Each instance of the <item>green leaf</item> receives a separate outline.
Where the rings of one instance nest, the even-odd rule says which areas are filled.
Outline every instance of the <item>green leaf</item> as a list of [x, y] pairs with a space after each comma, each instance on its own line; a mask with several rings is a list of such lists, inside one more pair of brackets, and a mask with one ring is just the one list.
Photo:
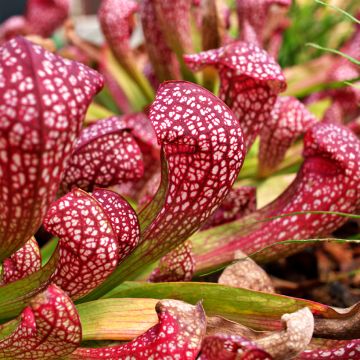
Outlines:
[[119, 85], [130, 102], [132, 107], [134, 111], [141, 111], [153, 98], [153, 91], [145, 78], [136, 70], [136, 75], [138, 82], [136, 83], [133, 78], [117, 61], [109, 49], [105, 49], [104, 54], [105, 59], [104, 65], [109, 73]]
[[14, 319], [0, 326], [0, 340], [1, 340], [7, 337], [13, 333], [19, 325], [21, 321], [19, 320], [21, 319]]
[[85, 120], [85, 124], [88, 124], [96, 121], [99, 119], [101, 119], [109, 117], [115, 115], [115, 114], [100, 105], [93, 102], [89, 107], [86, 116]]
[[345, 84], [352, 87], [356, 89], [360, 89], [360, 86], [349, 81], [344, 81], [344, 85]]
[[3, 321], [17, 316], [28, 303], [33, 296], [44, 289], [49, 284], [49, 280], [54, 271], [55, 271], [59, 255], [59, 248], [57, 247], [54, 253], [46, 265], [38, 271], [33, 273], [27, 277], [2, 286], [0, 286], [0, 320]]
[[[307, 106], [308, 110], [314, 114], [318, 119], [322, 119], [327, 109], [330, 107], [331, 103], [331, 99], [330, 98], [325, 98], [315, 102], [308, 105]], [[345, 84], [347, 83], [345, 82], [344, 82]]]
[[275, 175], [268, 178], [257, 187], [256, 191], [257, 207], [260, 209], [268, 204], [274, 200], [290, 185], [294, 178], [296, 174], [283, 174], [279, 175]]
[[265, 293], [244, 289], [231, 287], [218, 284], [197, 282], [161, 283], [125, 282], [103, 297], [106, 298], [141, 298], [148, 297], [160, 299], [168, 298], [181, 300], [193, 304], [201, 300], [207, 315], [212, 316], [219, 315], [233, 321], [239, 322], [254, 329], [261, 330], [278, 330], [282, 327], [280, 318], [285, 313], [292, 313], [306, 306], [310, 308], [315, 315], [320, 315], [326, 318], [334, 317], [336, 313], [331, 307], [318, 303], [312, 301], [289, 297], [282, 295]]
[[[283, 34], [284, 38], [283, 45], [280, 51], [279, 59], [280, 65], [284, 68], [298, 64], [305, 64], [308, 60], [318, 58], [320, 52], [316, 51], [311, 51], [303, 45], [308, 42], [315, 42], [323, 46], [331, 45], [337, 47], [344, 41], [344, 37], [351, 31], [351, 22], [344, 22], [342, 17], [332, 11], [326, 11], [322, 5], [311, 0], [304, 1], [293, 1], [289, 15], [291, 20], [291, 24]], [[353, 5], [352, 8], [357, 8], [355, 4], [357, 0], [347, 1], [350, 10], [350, 1]], [[317, 71], [313, 74], [316, 76], [320, 71]], [[318, 67], [322, 72], [324, 68]]]
[[101, 299], [94, 301], [78, 305], [77, 308], [81, 320], [82, 328], [82, 341], [95, 340], [131, 340], [143, 333], [158, 322], [158, 318], [155, 310], [155, 306], [158, 301], [153, 299]]
[[101, 92], [96, 95], [95, 100], [96, 101], [98, 102], [107, 109], [116, 114], [121, 113], [121, 111], [117, 105], [110, 92], [109, 88], [106, 85]]
[[45, 265], [49, 260], [53, 254], [58, 244], [59, 239], [56, 237], [52, 237], [41, 249], [41, 253], [42, 265]]

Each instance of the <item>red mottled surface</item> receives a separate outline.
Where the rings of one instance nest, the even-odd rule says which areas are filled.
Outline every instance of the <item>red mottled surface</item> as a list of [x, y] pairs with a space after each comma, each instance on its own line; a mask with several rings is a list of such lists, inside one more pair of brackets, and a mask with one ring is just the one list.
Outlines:
[[[351, 62], [347, 59], [343, 57], [339, 57], [334, 67], [329, 70], [329, 76], [331, 80], [335, 81], [348, 80], [359, 77], [359, 67], [355, 64]], [[339, 50], [359, 61], [360, 59], [360, 54], [359, 50], [360, 46], [360, 24], [357, 23], [355, 26], [355, 30], [353, 34], [349, 40]], [[356, 90], [356, 87], [350, 87], [350, 90]], [[360, 13], [357, 17], [359, 18]]]
[[163, 161], [162, 185], [152, 202], [139, 213], [144, 227], [142, 235], [144, 243], [143, 251], [153, 256], [157, 253], [163, 255], [164, 250], [169, 251], [184, 241], [206, 221], [222, 202], [230, 190], [238, 174], [244, 158], [244, 148], [243, 139], [239, 124], [232, 113], [222, 101], [203, 88], [194, 84], [186, 82], [166, 82], [160, 86], [155, 100], [150, 109], [149, 117], [153, 125], [163, 152]]
[[25, 16], [28, 23], [30, 27], [30, 32], [33, 34], [39, 35], [43, 37], [48, 37], [65, 21], [69, 14], [70, 6], [70, 0], [27, 0], [27, 4]]
[[[357, 117], [360, 115], [360, 112], [358, 104], [360, 100], [360, 96], [359, 83], [356, 83], [352, 86], [347, 86], [337, 89], [324, 90], [320, 93], [316, 93], [309, 96], [306, 103], [312, 103], [326, 98], [332, 100], [332, 104], [326, 111], [323, 118], [323, 122], [329, 122], [341, 124], [350, 123]], [[341, 75], [337, 78], [333, 77], [328, 81], [347, 81], [359, 76], [360, 73], [354, 73], [354, 69], [347, 65], [341, 68], [348, 74]], [[340, 73], [333, 69], [332, 74]], [[350, 69], [354, 74], [350, 75]]]
[[[323, 92], [310, 95], [306, 101], [307, 105], [323, 99], [330, 99], [332, 102], [331, 106], [325, 111], [323, 119], [324, 122], [330, 122], [340, 124], [346, 124], [351, 123], [354, 119], [360, 115], [360, 111], [358, 105], [360, 98], [360, 90], [356, 87], [360, 84], [354, 84], [354, 86], [345, 86], [339, 89], [324, 90]], [[347, 81], [348, 77], [344, 79], [337, 81]]]
[[[311, 94], [305, 102], [310, 103], [326, 98], [330, 98], [332, 100], [332, 104], [326, 112], [324, 116], [324, 121], [339, 123], [348, 123], [360, 115], [360, 109], [358, 105], [360, 101], [360, 97], [359, 82], [355, 82], [352, 86], [346, 86], [335, 89], [329, 89], [316, 93]], [[360, 75], [359, 67], [351, 62], [347, 59], [339, 56], [336, 60], [334, 65], [328, 70], [326, 82], [347, 81], [358, 78]], [[353, 36], [341, 47], [340, 51], [360, 61], [360, 25], [357, 24]]]
[[301, 353], [296, 359], [303, 360], [313, 360], [317, 359], [332, 360], [355, 360], [360, 359], [360, 339], [346, 340], [338, 340], [318, 339], [314, 339], [310, 345], [309, 349]]
[[153, 0], [154, 7], [156, 12], [156, 18], [162, 30], [163, 35], [164, 35], [168, 45], [177, 53], [187, 52], [191, 51], [192, 46], [191, 39], [191, 10], [192, 0], [175, 0], [171, 1]]
[[75, 139], [79, 134], [82, 122], [92, 97], [101, 89], [103, 81], [100, 75], [82, 64], [61, 58], [20, 37], [9, 41], [0, 48], [0, 119], [0, 227], [1, 259], [8, 257], [25, 243], [37, 231], [50, 203], [54, 198], [58, 189], [64, 166], [70, 157]]
[[20, 316], [19, 323], [16, 329], [9, 335], [0, 340], [0, 357], [4, 359], [22, 359], [27, 360], [50, 359], [58, 359], [71, 353], [80, 345], [81, 337], [81, 326], [79, 317], [76, 309], [70, 298], [59, 288], [55, 285], [51, 285], [42, 293], [41, 293], [31, 300], [29, 306], [25, 308]]
[[18, 35], [25, 35], [29, 33], [29, 25], [26, 20], [27, 19], [23, 16], [19, 15], [20, 16], [13, 16], [9, 18], [2, 23], [0, 25], [0, 44], [5, 41], [9, 40], [14, 37]]
[[202, 228], [203, 230], [212, 227], [227, 223], [233, 221], [251, 213], [256, 210], [256, 187], [248, 186], [242, 186], [240, 187], [231, 189], [229, 193], [220, 206]]
[[50, 37], [55, 30], [65, 21], [69, 14], [70, 4], [69, 0], [28, 0], [27, 3], [25, 15], [13, 16], [11, 17], [0, 25], [0, 43], [19, 35], [38, 35], [44, 37]]
[[259, 348], [255, 343], [240, 336], [230, 335], [219, 334], [205, 337], [202, 346], [200, 355], [198, 359], [201, 360], [263, 360], [272, 360], [272, 357], [264, 351]]
[[128, 180], [137, 180], [143, 175], [143, 164], [141, 152], [137, 143], [131, 134], [127, 125], [118, 117], [114, 116], [112, 117], [98, 121], [81, 132], [80, 136], [77, 140], [76, 145], [62, 179], [61, 190], [65, 193], [74, 187], [78, 187], [91, 192], [95, 186], [106, 187], [111, 185], [115, 185]]
[[8, 258], [3, 261], [2, 268], [2, 279], [1, 283], [6, 284], [23, 278], [29, 275], [34, 272], [38, 271], [41, 267], [41, 256], [39, 247], [37, 242], [35, 238], [31, 237], [29, 241], [25, 243], [25, 245]]
[[117, 239], [119, 251], [119, 261], [123, 260], [136, 246], [139, 242], [140, 234], [139, 226], [137, 216], [135, 212], [125, 199], [113, 191], [102, 189], [95, 189], [92, 195], [101, 205], [110, 219], [113, 228], [117, 236]]
[[276, 102], [271, 114], [269, 121], [263, 126], [260, 136], [259, 165], [262, 170], [269, 169], [274, 169], [283, 159], [287, 150], [295, 140], [317, 122], [317, 119], [306, 108], [300, 101], [293, 97], [279, 97]]
[[[326, 110], [324, 113], [322, 120], [324, 122], [334, 123], [337, 124], [341, 124], [343, 120], [343, 109], [342, 102], [336, 101], [334, 101]], [[317, 94], [311, 99], [311, 95], [309, 98], [311, 103], [314, 99], [315, 101], [320, 100], [321, 102], [322, 96], [323, 95]]]
[[354, 121], [349, 124], [348, 125], [349, 129], [355, 133], [359, 138], [360, 136], [360, 117], [358, 117], [358, 118], [354, 120]]
[[269, 21], [269, 14], [271, 5], [276, 5], [288, 7], [291, 5], [291, 0], [237, 0], [237, 10], [239, 23], [240, 37], [241, 41], [249, 42], [253, 43], [259, 46], [263, 45], [264, 30], [265, 26]]
[[[132, 114], [127, 114], [122, 117], [122, 121], [131, 129], [132, 133], [139, 143], [140, 148], [141, 147], [146, 145], [150, 148], [146, 151], [149, 151], [154, 157], [161, 158], [159, 153], [160, 148], [157, 142], [156, 134], [149, 118], [143, 113], [134, 113]], [[145, 147], [144, 152], [145, 154]]]
[[[68, 59], [76, 61], [85, 64], [83, 65], [91, 66], [92, 62], [92, 60], [90, 56], [90, 54], [86, 53], [84, 49], [80, 49], [80, 48], [72, 44], [66, 44], [68, 45], [64, 45], [61, 49], [58, 49], [57, 53], [62, 56]], [[100, 72], [99, 67], [97, 70]]]
[[178, 359], [185, 360], [195, 360], [200, 349], [202, 340], [205, 334], [206, 328], [206, 319], [204, 311], [200, 304], [193, 306], [177, 300], [162, 300], [156, 306], [156, 310], [158, 314], [159, 323], [137, 338], [127, 344], [103, 348], [92, 348], [94, 349], [81, 348], [75, 351], [69, 358], [73, 360], [96, 359], [112, 359], [123, 360], [133, 358], [137, 360], [163, 360], [161, 359], [174, 360]]
[[[301, 211], [335, 211], [349, 213], [354, 213], [360, 205], [360, 141], [351, 131], [344, 127], [332, 124], [319, 123], [309, 129], [304, 138], [304, 162], [295, 179], [283, 194], [266, 207], [260, 210], [258, 215], [263, 219]], [[326, 214], [308, 214], [301, 215], [292, 215], [260, 223], [255, 227], [244, 233], [233, 232], [224, 236], [219, 235], [211, 250], [206, 253], [196, 257], [196, 264], [204, 263], [212, 258], [212, 263], [216, 262], [215, 255], [224, 258], [231, 258], [236, 250], [241, 250], [248, 254], [280, 241], [315, 238], [328, 235], [345, 223], [347, 219], [341, 216]], [[269, 260], [273, 257], [278, 258], [280, 253], [290, 253], [301, 248], [300, 244], [272, 246], [261, 260]]]
[[219, 97], [231, 108], [238, 120], [243, 131], [247, 149], [249, 149], [264, 124], [268, 122], [271, 116], [271, 112], [276, 100], [278, 93], [284, 91], [286, 87], [285, 79], [280, 67], [266, 52], [253, 44], [241, 42], [236, 42], [218, 49], [211, 50], [197, 54], [184, 56], [186, 64], [193, 70], [198, 70], [206, 66], [215, 66], [219, 72], [221, 84], [220, 84]]
[[143, 69], [143, 73], [146, 78], [149, 82], [155, 91], [158, 87], [159, 87], [160, 83], [156, 75], [152, 64], [150, 63], [152, 62], [148, 62], [144, 65]]
[[[157, 142], [156, 134], [148, 117], [143, 113], [135, 113], [133, 114], [129, 114], [121, 117], [122, 120], [131, 131], [131, 132], [139, 146], [141, 151], [144, 164], [144, 172], [142, 178], [135, 182], [133, 181], [122, 184], [115, 189], [120, 193], [137, 200], [141, 197], [142, 193], [147, 182], [153, 177], [155, 173], [159, 172], [161, 167], [160, 160], [160, 148]], [[157, 188], [156, 186], [154, 193], [156, 192]]]
[[130, 42], [130, 38], [135, 24], [133, 18], [139, 7], [137, 1], [127, 0], [102, 0], [98, 15], [102, 30], [105, 36], [107, 41], [115, 55], [122, 64], [123, 59], [127, 57], [131, 51]]
[[45, 229], [60, 238], [60, 256], [57, 267], [52, 280], [72, 297], [76, 299], [85, 295], [95, 288], [109, 276], [117, 265], [119, 256], [118, 237], [116, 232], [120, 228], [113, 229], [113, 222], [109, 216], [110, 205], [106, 203], [107, 210], [91, 195], [79, 189], [75, 189], [52, 204], [44, 221]]
[[140, 194], [138, 204], [140, 211], [149, 203], [150, 203], [157, 191], [159, 187], [161, 180], [161, 173], [162, 172], [158, 171], [147, 181], [142, 190]]
[[166, 282], [187, 281], [191, 281], [194, 271], [195, 267], [194, 258], [192, 252], [192, 245], [190, 241], [186, 241], [173, 250], [168, 254], [161, 259], [159, 265], [151, 274], [149, 278], [149, 282]]
[[154, 1], [150, 0], [142, 0], [140, 7], [141, 19], [145, 41], [145, 45], [153, 68], [158, 80], [161, 82], [165, 80], [174, 79], [180, 79], [180, 71], [179, 64], [175, 55], [167, 44], [165, 36], [162, 31], [160, 25], [160, 21], [156, 12]]

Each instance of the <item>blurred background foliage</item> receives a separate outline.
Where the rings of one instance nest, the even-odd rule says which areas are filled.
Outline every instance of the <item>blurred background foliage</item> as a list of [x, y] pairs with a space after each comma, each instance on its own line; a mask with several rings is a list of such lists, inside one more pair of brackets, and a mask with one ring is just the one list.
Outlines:
[[[338, 49], [351, 34], [354, 29], [353, 24], [343, 15], [335, 10], [318, 3], [313, 0], [294, 0], [290, 12], [291, 25], [285, 32], [283, 45], [279, 57], [279, 62], [282, 67], [287, 67], [303, 63], [309, 60], [319, 57], [323, 52], [320, 50], [305, 46], [308, 43], [315, 43], [323, 47]], [[360, 11], [359, 0], [336, 0], [327, 2], [331, 5], [336, 6], [352, 14], [356, 15], [356, 11]]]
[[[314, 43], [322, 47], [339, 49], [344, 42], [351, 34], [354, 29], [353, 24], [343, 15], [335, 10], [318, 3], [314, 0], [293, 0], [289, 16], [291, 20], [291, 24], [284, 34], [284, 39], [282, 48], [279, 55], [279, 63], [284, 68], [303, 63], [318, 57], [324, 52], [305, 45], [308, 43]], [[100, 31], [95, 22], [94, 16], [102, 0], [72, 0], [72, 15], [81, 17], [82, 23], [86, 20], [82, 17], [85, 15], [89, 18], [85, 27], [84, 26], [85, 37], [98, 40], [103, 39], [93, 33]], [[2, 1], [0, 9], [0, 22], [13, 15], [23, 14], [26, 0], [13, 0], [11, 1]], [[329, 5], [336, 6], [356, 16], [356, 12], [360, 12], [359, 0], [325, 0]], [[232, 32], [235, 37], [237, 30], [237, 23], [235, 11], [234, 12], [232, 22]], [[236, 6], [236, 0], [225, 0], [231, 8], [235, 10]]]

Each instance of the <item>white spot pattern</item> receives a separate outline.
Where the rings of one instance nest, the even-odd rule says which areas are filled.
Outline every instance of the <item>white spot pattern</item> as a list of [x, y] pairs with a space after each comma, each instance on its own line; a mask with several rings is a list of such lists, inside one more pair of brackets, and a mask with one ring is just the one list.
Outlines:
[[61, 358], [71, 353], [80, 345], [81, 337], [81, 326], [79, 316], [75, 306], [67, 295], [59, 288], [55, 285], [51, 285], [42, 293], [41, 293], [31, 300], [29, 306], [25, 308], [20, 316], [20, 322], [16, 329], [11, 334], [0, 340], [0, 357], [6, 359], [22, 359], [26, 360], [49, 359]]
[[140, 9], [141, 19], [147, 52], [158, 80], [161, 81], [180, 78], [180, 68], [175, 54], [167, 44], [165, 37], [159, 24], [158, 16], [155, 9], [155, 5], [153, 0], [144, 0], [141, 2]]
[[[147, 182], [152, 178], [154, 174], [160, 171], [160, 148], [157, 142], [156, 134], [148, 117], [143, 113], [135, 113], [133, 114], [129, 114], [122, 116], [122, 120], [131, 131], [131, 132], [139, 146], [141, 151], [144, 165], [144, 173], [140, 180], [135, 182], [131, 181], [122, 184], [116, 187], [117, 192], [130, 197], [136, 200], [143, 196], [144, 188]], [[156, 192], [157, 188], [156, 186], [154, 193]]]
[[237, 10], [239, 22], [239, 28], [242, 41], [249, 42], [253, 43], [263, 48], [264, 34], [263, 34], [266, 29], [265, 25], [268, 21], [269, 12], [271, 5], [277, 5], [287, 7], [291, 7], [291, 0], [237, 0]]
[[263, 171], [275, 168], [283, 159], [287, 150], [295, 140], [317, 122], [315, 116], [311, 114], [301, 102], [295, 98], [291, 97], [279, 97], [276, 102], [272, 111], [269, 121], [265, 123], [261, 131], [260, 136], [259, 165]]
[[256, 210], [256, 187], [248, 186], [240, 186], [242, 187], [232, 188], [229, 193], [225, 199], [219, 207], [204, 225], [201, 230], [203, 230], [239, 219], [251, 213]]
[[110, 219], [114, 230], [117, 235], [117, 239], [119, 250], [119, 262], [125, 258], [135, 248], [139, 241], [140, 233], [137, 216], [135, 212], [125, 199], [113, 191], [102, 189], [97, 189], [91, 194], [101, 205]]
[[234, 360], [238, 359], [251, 360], [272, 360], [272, 357], [263, 350], [258, 347], [255, 343], [240, 336], [220, 334], [208, 336], [204, 339], [202, 346], [200, 355], [198, 360]]
[[176, 300], [162, 300], [156, 306], [156, 310], [158, 314], [159, 323], [140, 336], [127, 344], [102, 348], [92, 348], [94, 349], [81, 348], [75, 351], [69, 358], [69, 360], [93, 359], [140, 360], [194, 360], [199, 352], [202, 340], [205, 334], [206, 328], [206, 319], [204, 310], [200, 304], [195, 306]]
[[61, 190], [65, 193], [75, 187], [88, 191], [92, 191], [95, 186], [106, 187], [126, 181], [139, 179], [143, 174], [144, 170], [141, 151], [137, 143], [129, 131], [129, 128], [121, 118], [114, 116], [97, 122], [82, 131], [76, 143], [76, 145], [64, 174], [61, 185]]
[[25, 16], [28, 23], [30, 27], [30, 33], [39, 35], [43, 37], [49, 37], [65, 20], [68, 17], [70, 8], [70, 0], [27, 0], [27, 4]]
[[[102, 79], [99, 74], [83, 65], [52, 54], [22, 38], [16, 38], [3, 45], [0, 49], [0, 206], [0, 229], [2, 249], [1, 256], [6, 258], [23, 245], [36, 231], [50, 203], [54, 198], [58, 188], [63, 169], [71, 153], [75, 139], [79, 135], [81, 124], [91, 99], [102, 86]], [[70, 83], [70, 78], [74, 79], [75, 83]]]
[[75, 189], [52, 204], [44, 220], [44, 225], [47, 230], [60, 239], [59, 250], [60, 256], [56, 269], [51, 280], [64, 290], [74, 299], [84, 296], [99, 285], [111, 274], [118, 264], [119, 253], [118, 244], [118, 237], [108, 213], [94, 197], [79, 189]]
[[131, 52], [130, 41], [131, 34], [133, 29], [134, 21], [132, 18], [137, 11], [139, 6], [136, 1], [128, 0], [103, 0], [98, 13], [99, 19], [102, 29], [107, 41], [118, 60], [122, 64]]
[[215, 66], [219, 72], [221, 83], [220, 85], [219, 96], [232, 110], [239, 121], [244, 134], [247, 149], [249, 149], [264, 124], [269, 120], [271, 111], [276, 100], [277, 94], [286, 89], [285, 79], [280, 67], [265, 51], [250, 43], [236, 42], [221, 48], [212, 50], [197, 54], [184, 56], [185, 61], [190, 68], [197, 70], [209, 65]]
[[153, 210], [151, 202], [148, 207], [152, 210], [150, 215], [146, 213], [146, 207], [140, 215], [149, 224], [142, 234], [144, 256], [162, 256], [166, 250], [171, 250], [188, 238], [193, 232], [197, 230], [216, 209], [227, 195], [238, 174], [244, 158], [244, 149], [243, 140], [240, 128], [231, 111], [216, 97], [205, 89], [188, 82], [167, 82], [159, 87], [156, 99], [150, 109], [150, 119], [153, 124], [164, 153], [163, 170], [167, 172], [167, 178], [166, 189], [160, 190], [167, 195], [160, 202], [161, 208]]
[[[309, 129], [304, 138], [304, 156], [305, 160], [294, 181], [281, 196], [273, 202], [256, 213], [255, 219], [264, 219], [294, 212], [307, 211], [335, 211], [349, 213], [353, 213], [360, 207], [360, 140], [347, 128], [333, 124], [319, 123]], [[232, 259], [237, 249], [249, 254], [280, 241], [306, 239], [327, 236], [345, 222], [346, 218], [340, 216], [327, 214], [307, 214], [305, 215], [295, 215], [283, 217], [257, 224], [239, 233], [239, 228], [235, 226], [233, 231], [224, 235], [217, 233], [214, 245], [210, 246], [207, 239], [207, 252], [196, 257], [197, 264], [204, 263], [215, 255], [223, 259]], [[266, 261], [295, 252], [309, 244], [298, 244], [276, 245], [262, 252], [255, 257], [255, 261]], [[195, 252], [202, 252], [197, 248]], [[207, 237], [204, 232], [202, 236]]]
[[159, 265], [151, 274], [149, 278], [149, 282], [168, 282], [187, 281], [191, 281], [195, 269], [195, 265], [194, 258], [192, 252], [192, 245], [190, 241], [186, 241], [180, 245], [160, 260]]
[[41, 267], [41, 256], [39, 247], [37, 242], [35, 238], [31, 236], [31, 239], [25, 243], [25, 245], [13, 254], [12, 253], [11, 257], [4, 260], [2, 266], [2, 284], [6, 284], [26, 277], [34, 272], [38, 271]]
[[308, 349], [300, 354], [297, 359], [302, 360], [315, 360], [319, 359], [328, 360], [358, 360], [360, 357], [360, 339], [346, 340], [314, 339], [311, 343]]

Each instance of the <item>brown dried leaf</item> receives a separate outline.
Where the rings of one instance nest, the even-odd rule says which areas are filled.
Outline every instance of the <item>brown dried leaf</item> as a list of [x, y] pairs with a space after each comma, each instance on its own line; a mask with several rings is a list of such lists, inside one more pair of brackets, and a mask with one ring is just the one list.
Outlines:
[[250, 340], [255, 341], [260, 338], [271, 334], [273, 332], [267, 331], [269, 332], [261, 331], [256, 331], [246, 326], [236, 322], [232, 321], [220, 316], [216, 316], [212, 317], [207, 317], [207, 324], [206, 335], [210, 336], [218, 334], [233, 335], [240, 336]]
[[310, 342], [313, 334], [314, 326], [314, 318], [309, 308], [306, 307], [290, 314], [283, 314], [282, 319], [286, 324], [286, 330], [274, 333], [257, 340], [256, 342], [259, 346], [261, 348], [267, 352], [276, 360], [287, 360], [297, 355], [306, 349]]
[[254, 261], [241, 251], [237, 251], [235, 256], [239, 260], [225, 269], [219, 278], [218, 283], [235, 287], [244, 288], [260, 291], [274, 293], [275, 291], [270, 278], [264, 270]]
[[337, 308], [333, 308], [334, 312], [333, 318], [319, 318], [315, 319], [315, 325], [314, 334], [318, 337], [334, 339], [338, 340], [343, 339], [349, 339], [360, 338], [360, 302], [351, 307], [343, 309]]
[[222, 334], [229, 336], [239, 336], [247, 339], [255, 343], [258, 347], [272, 356], [274, 360], [287, 360], [299, 354], [307, 348], [312, 338], [314, 326], [314, 318], [309, 308], [304, 308], [292, 313], [283, 315], [282, 319], [285, 324], [285, 329], [281, 331], [255, 331], [241, 324], [219, 317], [209, 317], [207, 323], [207, 336], [212, 336]]

